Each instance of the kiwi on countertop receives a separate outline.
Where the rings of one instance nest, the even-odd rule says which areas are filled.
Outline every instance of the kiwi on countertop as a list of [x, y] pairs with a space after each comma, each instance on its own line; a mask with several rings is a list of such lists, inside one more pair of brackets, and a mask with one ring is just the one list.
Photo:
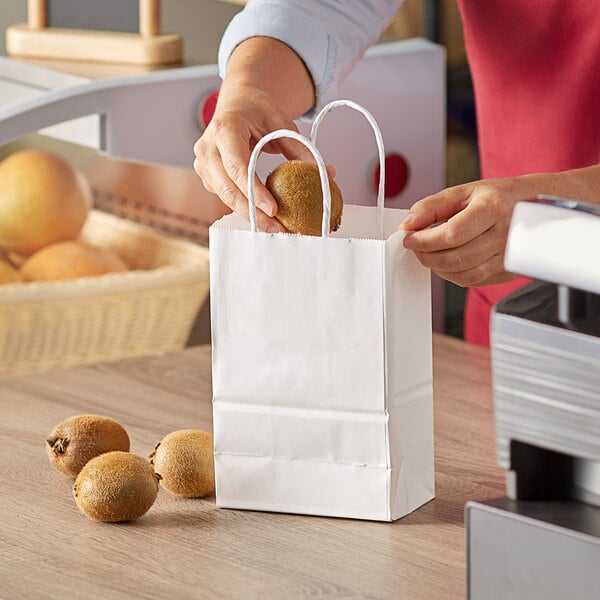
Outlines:
[[54, 427], [46, 441], [46, 449], [51, 465], [58, 471], [68, 477], [75, 478], [87, 462], [91, 459], [106, 452], [118, 450], [127, 452], [130, 448], [130, 441], [127, 433], [123, 426], [113, 419], [105, 416], [95, 415], [76, 415], [63, 420]]
[[194, 429], [184, 429], [171, 432], [162, 439], [149, 456], [150, 462], [160, 477], [161, 485], [170, 492], [178, 496], [194, 498], [206, 496], [215, 493], [214, 456], [214, 437], [212, 433]]
[[112, 451], [98, 456], [90, 460], [81, 470], [74, 483], [73, 494], [76, 504], [85, 515], [94, 520], [105, 522], [119, 522], [137, 519], [148, 511], [156, 499], [159, 487], [158, 483], [160, 478], [154, 471], [151, 464], [142, 456], [128, 452]]

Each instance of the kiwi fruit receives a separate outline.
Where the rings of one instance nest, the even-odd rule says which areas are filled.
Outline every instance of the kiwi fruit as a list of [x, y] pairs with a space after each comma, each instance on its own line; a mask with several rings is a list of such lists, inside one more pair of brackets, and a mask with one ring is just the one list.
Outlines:
[[165, 436], [157, 445], [149, 457], [154, 469], [160, 476], [161, 485], [170, 492], [178, 496], [191, 498], [202, 497], [213, 494], [215, 490], [214, 461], [214, 437], [212, 433], [194, 429], [185, 429], [172, 432]]
[[[268, 175], [265, 184], [267, 188], [277, 203], [278, 209], [275, 217], [289, 232], [315, 236], [320, 236], [322, 232], [323, 204], [323, 197], [319, 172], [317, 165], [308, 161], [298, 160], [290, 160], [279, 165]], [[343, 204], [342, 193], [332, 177], [328, 175], [331, 194], [331, 208], [330, 231], [337, 231], [341, 223]]]
[[159, 477], [146, 459], [140, 455], [121, 451], [111, 451], [92, 458], [82, 469], [76, 478], [73, 488], [73, 495], [76, 503], [81, 512], [91, 519], [104, 522], [118, 522], [135, 520], [145, 514], [153, 504], [157, 497], [159, 485]]
[[89, 460], [101, 454], [116, 450], [128, 452], [130, 448], [129, 436], [123, 426], [109, 417], [96, 415], [74, 415], [57, 424], [51, 432], [46, 441], [46, 449], [51, 465], [58, 471], [68, 477], [75, 478]]

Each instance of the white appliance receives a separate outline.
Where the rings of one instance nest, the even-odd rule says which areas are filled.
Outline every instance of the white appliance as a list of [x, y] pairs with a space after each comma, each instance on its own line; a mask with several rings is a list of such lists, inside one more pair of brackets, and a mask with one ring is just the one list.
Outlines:
[[[0, 146], [37, 131], [54, 132], [47, 127], [63, 127], [61, 137], [80, 142], [134, 169], [154, 168], [158, 165], [183, 169], [188, 177], [193, 161], [193, 146], [211, 115], [220, 82], [216, 64], [163, 70], [141, 75], [98, 80], [38, 94], [0, 108]], [[441, 47], [422, 38], [379, 44], [370, 49], [340, 88], [338, 96], [353, 100], [366, 107], [374, 116], [382, 131], [386, 154], [386, 206], [407, 208], [418, 199], [443, 189], [445, 177], [445, 53]], [[346, 202], [352, 204], [375, 204], [378, 167], [377, 147], [370, 126], [349, 111], [332, 114], [320, 129], [318, 144], [324, 159], [333, 165]], [[196, 217], [200, 206], [214, 206], [215, 197], [200, 187], [184, 206], [171, 207], [169, 197], [162, 197], [159, 208], [147, 211], [157, 226], [161, 221], [178, 222], [181, 234], [190, 225], [207, 229], [213, 218], [185, 219], [186, 212]], [[432, 282], [433, 330], [444, 331], [444, 281], [434, 276]], [[141, 212], [139, 198], [129, 205], [122, 198], [112, 203], [103, 196], [100, 207], [135, 218]], [[265, 155], [259, 161], [257, 172], [263, 178], [281, 158]], [[85, 137], [79, 140], [65, 125], [83, 122]], [[300, 132], [309, 135], [311, 122], [299, 121]]]

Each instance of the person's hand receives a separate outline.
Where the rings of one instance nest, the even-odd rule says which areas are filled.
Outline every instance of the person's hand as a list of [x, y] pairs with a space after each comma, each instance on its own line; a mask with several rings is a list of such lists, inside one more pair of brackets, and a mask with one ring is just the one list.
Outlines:
[[[289, 129], [297, 131], [297, 127], [263, 91], [253, 88], [241, 89], [237, 87], [234, 94], [220, 93], [215, 113], [207, 128], [194, 147], [195, 157], [194, 168], [208, 191], [216, 194], [228, 207], [248, 219], [247, 168], [253, 148], [264, 135], [276, 129]], [[276, 202], [257, 177], [255, 181], [255, 194], [257, 209], [257, 223], [260, 230], [271, 232], [285, 231], [284, 227], [274, 218], [277, 208]], [[311, 153], [300, 143], [288, 138], [280, 138], [266, 145], [262, 150], [269, 153], [280, 153], [289, 159], [298, 158], [313, 161]]]
[[506, 241], [513, 209], [516, 202], [533, 196], [530, 178], [525, 177], [512, 179], [489, 179], [452, 187], [418, 201], [411, 208], [399, 229], [409, 231], [404, 241], [405, 247], [414, 251], [421, 263], [443, 278], [460, 286], [481, 286], [500, 283], [513, 280], [516, 276], [506, 271], [503, 266]]

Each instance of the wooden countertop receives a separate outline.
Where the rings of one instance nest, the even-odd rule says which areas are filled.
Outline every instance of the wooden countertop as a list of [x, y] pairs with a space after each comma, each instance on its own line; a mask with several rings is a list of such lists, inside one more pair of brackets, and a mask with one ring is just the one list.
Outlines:
[[320, 598], [357, 599], [457, 600], [465, 597], [465, 533], [462, 519], [465, 501], [490, 499], [504, 494], [504, 474], [496, 465], [488, 350], [447, 337], [434, 334], [434, 371], [436, 458], [436, 498], [408, 516], [393, 523], [385, 523], [218, 509], [213, 498], [193, 500], [173, 497], [163, 488], [151, 510], [137, 521], [123, 524], [96, 523], [81, 515], [72, 498], [72, 482], [52, 469], [45, 454], [45, 439], [56, 423], [71, 415], [85, 413], [105, 414], [119, 420], [129, 432], [132, 452], [147, 455], [166, 433], [181, 428], [211, 429], [210, 346], [197, 346], [178, 353], [0, 380], [0, 437], [2, 448], [0, 491], [0, 597], [4, 600], [48, 598], [107, 599], [283, 599]]

